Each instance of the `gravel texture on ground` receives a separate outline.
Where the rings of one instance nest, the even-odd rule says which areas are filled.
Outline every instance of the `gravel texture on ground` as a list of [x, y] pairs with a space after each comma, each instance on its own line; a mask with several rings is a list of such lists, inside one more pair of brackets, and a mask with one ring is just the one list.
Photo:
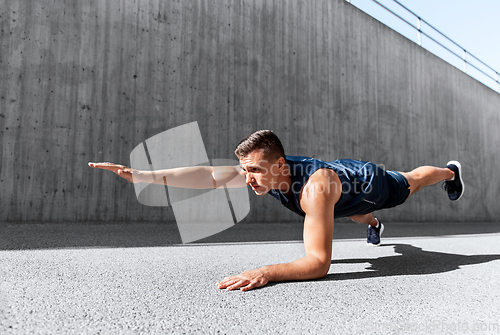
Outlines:
[[322, 280], [279, 283], [272, 283], [262, 288], [246, 292], [219, 290], [214, 283], [227, 276], [265, 265], [291, 261], [305, 255], [301, 241], [267, 241], [122, 247], [115, 241], [108, 248], [100, 242], [95, 246], [14, 248], [12, 244], [20, 240], [4, 235], [21, 229], [3, 226], [0, 253], [0, 334], [180, 334], [184, 333], [213, 334], [281, 333], [292, 334], [468, 334], [500, 334], [500, 233], [395, 237], [384, 237], [381, 247], [368, 247], [363, 239], [334, 239], [332, 262], [329, 274]]

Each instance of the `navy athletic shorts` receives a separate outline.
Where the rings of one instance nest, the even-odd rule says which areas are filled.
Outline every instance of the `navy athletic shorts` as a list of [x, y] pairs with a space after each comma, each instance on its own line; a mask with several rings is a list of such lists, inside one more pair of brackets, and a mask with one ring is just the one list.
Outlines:
[[400, 173], [395, 171], [386, 171], [386, 176], [389, 186], [389, 191], [388, 198], [383, 208], [389, 208], [397, 206], [404, 203], [410, 194], [409, 184], [407, 179]]

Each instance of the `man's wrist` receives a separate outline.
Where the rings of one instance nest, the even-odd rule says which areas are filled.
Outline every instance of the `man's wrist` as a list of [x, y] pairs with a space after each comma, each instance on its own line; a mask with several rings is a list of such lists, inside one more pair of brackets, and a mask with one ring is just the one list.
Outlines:
[[262, 276], [269, 281], [273, 281], [272, 280], [271, 266], [266, 266], [259, 268], [259, 270]]
[[155, 177], [152, 171], [147, 171], [139, 170], [134, 173], [133, 178], [135, 183], [139, 182], [140, 183], [153, 183], [154, 181], [154, 177]]

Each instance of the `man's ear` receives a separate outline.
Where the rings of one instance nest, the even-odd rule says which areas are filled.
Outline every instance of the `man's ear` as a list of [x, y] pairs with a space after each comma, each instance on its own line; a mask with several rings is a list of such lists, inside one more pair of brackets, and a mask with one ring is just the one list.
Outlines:
[[284, 158], [285, 157], [280, 157], [277, 162], [278, 164], [278, 169], [280, 172], [283, 171], [284, 168], [286, 164], [286, 162]]

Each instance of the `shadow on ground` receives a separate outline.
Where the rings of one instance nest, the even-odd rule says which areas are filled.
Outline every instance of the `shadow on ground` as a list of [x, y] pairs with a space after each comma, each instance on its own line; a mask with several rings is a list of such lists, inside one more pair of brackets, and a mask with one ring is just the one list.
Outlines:
[[[0, 223], [0, 250], [48, 249], [69, 248], [128, 247], [146, 247], [183, 245], [177, 227], [174, 223]], [[277, 243], [295, 241], [302, 242], [302, 230], [303, 226], [301, 222], [292, 222], [288, 223], [240, 223], [222, 232], [187, 245], [192, 245], [210, 243], [249, 243], [260, 242]], [[500, 223], [493, 222], [455, 223], [448, 222], [434, 223], [392, 223], [384, 222], [386, 227], [383, 237], [405, 237], [500, 233]], [[365, 238], [367, 226], [350, 222], [335, 222], [334, 240]]]
[[424, 250], [421, 248], [406, 244], [382, 244], [382, 246], [394, 246], [394, 251], [400, 255], [381, 257], [375, 259], [371, 258], [332, 260], [331, 264], [353, 264], [368, 263], [370, 264], [365, 271], [348, 273], [336, 273], [327, 275], [323, 280], [343, 280], [397, 276], [420, 275], [436, 274], [456, 270], [462, 266], [486, 263], [492, 261], [500, 259], [500, 255], [466, 255], [454, 254]]

